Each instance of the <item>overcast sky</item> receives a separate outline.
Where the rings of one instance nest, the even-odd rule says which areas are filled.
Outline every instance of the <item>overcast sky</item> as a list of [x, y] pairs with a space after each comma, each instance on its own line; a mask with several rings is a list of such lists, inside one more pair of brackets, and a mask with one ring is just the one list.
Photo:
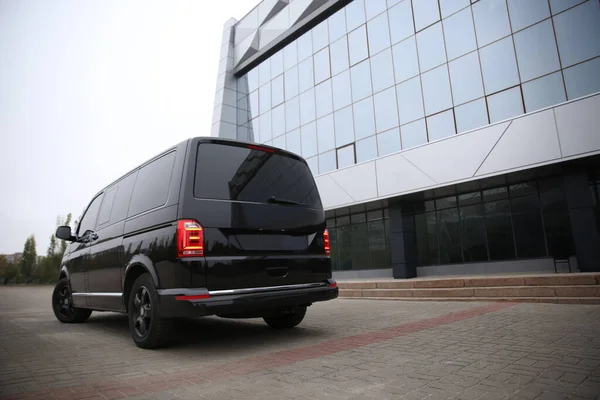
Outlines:
[[135, 166], [171, 145], [189, 137], [209, 135], [210, 129], [223, 24], [231, 17], [239, 19], [257, 4], [259, 0], [85, 0], [0, 0], [0, 254], [20, 252], [28, 235], [35, 234], [39, 254], [45, 254], [50, 235], [54, 233], [56, 217], [72, 212], [76, 218], [98, 190]]

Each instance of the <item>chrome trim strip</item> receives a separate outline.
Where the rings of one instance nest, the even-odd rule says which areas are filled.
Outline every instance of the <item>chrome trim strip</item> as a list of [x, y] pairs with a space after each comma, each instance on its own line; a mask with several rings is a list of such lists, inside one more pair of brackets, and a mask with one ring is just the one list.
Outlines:
[[209, 296], [217, 296], [230, 295], [243, 294], [275, 291], [284, 290], [304, 289], [309, 288], [324, 287], [327, 285], [321, 282], [319, 283], [301, 284], [280, 286], [249, 288], [235, 289], [223, 290], [209, 291]]
[[99, 297], [118, 297], [122, 296], [122, 293], [116, 293], [112, 292], [102, 293], [97, 292], [87, 293], [80, 292], [78, 293], [72, 293], [72, 296], [80, 296]]

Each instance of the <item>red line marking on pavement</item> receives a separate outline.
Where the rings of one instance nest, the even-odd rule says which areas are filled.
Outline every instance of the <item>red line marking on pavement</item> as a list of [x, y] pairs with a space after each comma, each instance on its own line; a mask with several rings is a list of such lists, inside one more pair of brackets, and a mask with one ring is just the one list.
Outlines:
[[79, 400], [92, 398], [101, 399], [115, 399], [135, 395], [149, 394], [213, 381], [219, 381], [256, 372], [272, 369], [302, 361], [321, 357], [383, 341], [428, 329], [468, 319], [514, 306], [514, 303], [494, 303], [488, 305], [448, 314], [437, 317], [391, 327], [295, 349], [280, 351], [232, 362], [211, 368], [204, 367], [194, 368], [186, 371], [110, 382], [99, 382], [90, 386], [83, 385], [71, 387], [53, 388], [6, 396], [2, 398], [8, 400], [25, 399], [50, 399]]

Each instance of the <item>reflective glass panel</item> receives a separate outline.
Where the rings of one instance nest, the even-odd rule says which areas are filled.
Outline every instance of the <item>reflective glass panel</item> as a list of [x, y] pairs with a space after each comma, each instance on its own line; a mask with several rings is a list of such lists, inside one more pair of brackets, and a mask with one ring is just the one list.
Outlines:
[[399, 83], [411, 78], [419, 74], [419, 67], [415, 37], [413, 36], [393, 46], [392, 49], [394, 64], [394, 70], [396, 83]]
[[355, 162], [354, 145], [350, 145], [339, 149], [337, 149], [337, 154], [338, 168], [342, 168], [350, 166], [356, 163]]
[[427, 137], [425, 121], [424, 119], [420, 119], [420, 120], [401, 126], [402, 148], [406, 149], [417, 146], [423, 144], [427, 142]]
[[270, 63], [268, 59], [267, 61], [263, 62], [258, 66], [259, 78], [259, 83], [261, 86], [264, 85], [269, 82], [271, 78], [270, 71]]
[[333, 112], [333, 105], [332, 88], [331, 79], [320, 84], [315, 87], [316, 109], [316, 117], [319, 118], [332, 112]]
[[366, 60], [356, 65], [350, 69], [351, 77], [352, 97], [352, 101], [355, 102], [360, 100], [372, 94], [371, 78], [370, 65], [369, 60]]
[[417, 238], [418, 264], [422, 266], [433, 265], [439, 264], [439, 252], [437, 236], [436, 220], [436, 216], [435, 212], [429, 212], [427, 213], [415, 215], [415, 229]]
[[516, 87], [487, 97], [490, 120], [491, 123], [507, 119], [523, 114], [523, 107], [520, 87]]
[[597, 1], [589, 1], [554, 17], [554, 26], [563, 68], [600, 55], [600, 6]]
[[299, 37], [297, 40], [298, 46], [298, 61], [300, 62], [310, 57], [313, 53], [312, 39], [311, 32], [307, 32]]
[[271, 87], [271, 106], [273, 107], [283, 103], [284, 99], [284, 84], [283, 75], [281, 75], [272, 80]]
[[423, 72], [436, 67], [446, 62], [446, 57], [444, 41], [441, 22], [440, 22], [422, 31], [417, 34], [417, 44], [420, 67], [420, 71]]
[[415, 25], [416, 30], [419, 31], [428, 26], [440, 20], [439, 8], [437, 0], [413, 0], [413, 10]]
[[321, 83], [323, 81], [331, 77], [330, 66], [329, 48], [327, 47], [317, 52], [314, 56], [314, 76], [315, 84]]
[[597, 72], [600, 71], [600, 58], [596, 58], [594, 59], [563, 70], [568, 97], [569, 101], [570, 100], [600, 91], [600, 74]]
[[355, 133], [356, 139], [364, 138], [375, 134], [375, 121], [373, 101], [373, 97], [369, 97], [359, 102], [353, 104]]
[[478, 43], [480, 48], [497, 40], [509, 35], [511, 32], [507, 9], [505, 0], [480, 0], [472, 6]]
[[462, 262], [462, 251], [460, 239], [460, 230], [458, 208], [453, 207], [448, 209], [437, 211], [438, 237], [440, 253], [440, 264], [458, 263]]
[[261, 114], [267, 111], [271, 108], [271, 88], [269, 83], [259, 88], [259, 95], [260, 112]]
[[334, 123], [333, 114], [330, 114], [318, 120], [317, 121], [317, 132], [318, 152], [320, 153], [335, 149]]
[[451, 136], [455, 135], [454, 115], [452, 109], [427, 118], [427, 126], [429, 138], [429, 141], [437, 140]]
[[355, 143], [356, 149], [356, 153], [357, 163], [363, 162], [377, 158], [377, 143], [375, 135], [370, 137], [362, 140], [360, 140]]
[[313, 61], [311, 56], [309, 58], [301, 62], [298, 67], [299, 81], [299, 92], [301, 93], [309, 89], [314, 86], [314, 78]]
[[311, 88], [307, 91], [303, 93], [299, 96], [300, 106], [300, 120], [301, 126], [316, 119], [315, 90]]
[[358, 27], [366, 22], [365, 11], [365, 7], [364, 0], [353, 0], [345, 7], [346, 11], [346, 15], [347, 29], [348, 32], [352, 31]]
[[335, 151], [329, 151], [331, 152], [323, 153], [319, 154], [318, 158], [319, 162], [319, 174], [323, 174], [332, 171], [336, 169], [336, 155]]
[[365, 2], [366, 14], [367, 20], [370, 20], [376, 16], [380, 15], [381, 13], [385, 11], [387, 7], [386, 0], [366, 0]]
[[400, 131], [398, 128], [394, 128], [385, 132], [383, 132], [377, 135], [377, 141], [378, 153], [380, 157], [389, 154], [396, 152], [401, 150]]
[[269, 111], [260, 116], [259, 123], [260, 128], [259, 135], [259, 140], [262, 144], [272, 139], [271, 120], [271, 112]]
[[313, 47], [312, 51], [315, 53], [327, 46], [329, 44], [328, 25], [328, 21], [324, 20], [312, 29], [312, 41]]
[[329, 26], [329, 40], [334, 41], [346, 35], [346, 14], [345, 7], [335, 13], [329, 17], [328, 28]]
[[297, 129], [290, 132], [285, 135], [286, 139], [286, 149], [296, 154], [301, 155], [302, 151], [301, 139], [300, 134], [300, 129]]
[[422, 84], [425, 106], [426, 115], [431, 115], [446, 109], [452, 107], [452, 96], [450, 86], [447, 65], [442, 65], [442, 66], [422, 74]]
[[285, 99], [288, 100], [298, 95], [299, 91], [298, 86], [298, 68], [299, 67], [295, 66], [289, 70], [285, 72], [284, 76], [285, 92]]
[[349, 67], [348, 45], [346, 35], [344, 37], [331, 44], [330, 48], [331, 58], [330, 60], [331, 64], [331, 71], [332, 75], [336, 75], [341, 72], [348, 69]]
[[335, 112], [335, 132], [336, 146], [338, 147], [343, 146], [350, 143], [354, 141], [354, 129], [353, 122], [352, 107], [349, 106]]
[[283, 51], [279, 51], [273, 55], [270, 59], [271, 65], [271, 79], [276, 77], [282, 74], [284, 70]]
[[514, 41], [521, 81], [527, 81], [560, 69], [558, 54], [554, 37], [554, 33], [551, 20], [547, 20], [515, 34]]
[[396, 104], [396, 91], [394, 87], [392, 87], [376, 94], [373, 96], [374, 101], [376, 128], [377, 132], [382, 132], [398, 126], [398, 112]]
[[475, 205], [464, 206], [459, 208], [460, 216], [460, 221], [461, 239], [464, 262], [488, 261], [485, 228], [485, 222], [483, 208], [483, 204], [473, 204]]
[[252, 92], [258, 89], [259, 85], [258, 74], [258, 68], [254, 68], [248, 72], [246, 76], [247, 76], [248, 86], [248, 92]]
[[286, 139], [285, 134], [274, 139], [273, 140], [272, 145], [275, 147], [283, 149], [286, 149]]
[[470, 0], [441, 0], [439, 1], [442, 17], [445, 18], [454, 13], [470, 5]]
[[313, 175], [317, 175], [318, 173], [318, 159], [316, 156], [311, 158], [306, 159], [308, 165]]
[[454, 102], [455, 105], [462, 104], [480, 97], [484, 95], [478, 52], [473, 52], [449, 63], [449, 70]]
[[368, 42], [370, 54], [376, 54], [390, 46], [390, 34], [388, 24], [388, 18], [387, 13], [383, 13], [368, 22], [367, 26], [368, 36]]
[[552, 12], [553, 15], [559, 13], [580, 3], [587, 0], [550, 0], [550, 4]]
[[286, 132], [285, 125], [286, 121], [285, 120], [285, 109], [283, 104], [276, 107], [271, 111], [272, 127], [272, 136], [275, 137], [282, 135]]
[[473, 23], [471, 8], [465, 8], [465, 9], [444, 20], [443, 24], [446, 47], [447, 55], [449, 60], [454, 59], [470, 52], [477, 48]]
[[396, 86], [397, 92], [398, 107], [400, 120], [400, 124], [404, 124], [423, 117], [424, 115], [422, 94], [421, 91], [421, 84], [420, 77], [417, 76]]
[[317, 137], [316, 122], [312, 122], [308, 124], [301, 127], [301, 138], [302, 156], [306, 158], [311, 157], [317, 154]]
[[526, 112], [534, 111], [566, 101], [564, 86], [562, 74], [559, 72], [554, 73], [523, 84], [523, 94], [525, 102], [525, 106]]
[[285, 47], [283, 51], [284, 59], [284, 68], [286, 71], [291, 68], [297, 65], [298, 59], [297, 42], [295, 41], [290, 43]]
[[394, 85], [395, 81], [391, 49], [387, 49], [370, 58], [372, 76], [373, 92], [375, 93]]
[[520, 258], [525, 258], [542, 257], [546, 255], [546, 246], [539, 202], [537, 195], [533, 195], [514, 199], [511, 199], [511, 209], [515, 235], [515, 240], [517, 248], [517, 256]]
[[486, 94], [490, 94], [515, 85], [519, 83], [519, 78], [512, 38], [508, 37], [491, 45], [479, 50], [480, 56], [480, 60], [483, 72], [484, 84]]
[[337, 75], [332, 78], [333, 100], [334, 110], [336, 110], [351, 104], [352, 102], [351, 86], [350, 77], [350, 71], [348, 70]]
[[459, 106], [455, 107], [455, 113], [457, 129], [458, 134], [464, 132], [484, 126], [488, 124], [488, 118], [486, 104], [486, 102], [484, 98]]
[[294, 97], [296, 98], [291, 99], [285, 103], [286, 125], [286, 132], [297, 128], [300, 126], [299, 105], [299, 97]]
[[550, 17], [549, 5], [547, 0], [529, 0], [525, 1], [521, 0], [507, 0], [508, 7], [510, 16], [510, 20], [513, 32], [519, 31], [544, 19]]
[[414, 29], [412, 9], [411, 1], [405, 0], [400, 3], [390, 8], [388, 12], [389, 16], [389, 21], [390, 33], [392, 44], [402, 41], [415, 33]]
[[251, 118], [255, 118], [256, 117], [260, 114], [259, 105], [259, 95], [258, 97], [259, 92], [257, 91], [253, 91], [249, 96], [249, 98]]
[[484, 204], [484, 208], [486, 223], [487, 236], [490, 258], [492, 260], [502, 260], [515, 258], [514, 244], [510, 209], [508, 200], [501, 200]]
[[368, 46], [367, 41], [366, 26], [363, 25], [348, 34], [349, 54], [350, 65], [353, 65], [365, 59], [369, 56]]

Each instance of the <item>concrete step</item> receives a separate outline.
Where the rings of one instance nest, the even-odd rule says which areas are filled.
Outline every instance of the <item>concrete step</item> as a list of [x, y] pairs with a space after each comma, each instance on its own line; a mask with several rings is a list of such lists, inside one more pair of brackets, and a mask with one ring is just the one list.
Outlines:
[[344, 297], [345, 300], [371, 300], [412, 301], [437, 301], [441, 302], [448, 301], [488, 302], [505, 302], [542, 303], [565, 304], [590, 304], [595, 305], [600, 304], [600, 297], [450, 297], [446, 298], [442, 297], [435, 297], [429, 298], [423, 297], [419, 298], [411, 297]]
[[480, 298], [483, 297], [504, 297], [508, 298], [517, 297], [600, 297], [600, 285], [573, 285], [569, 286], [516, 286], [494, 287], [477, 287], [412, 289], [340, 289], [340, 297], [380, 297], [427, 298], [441, 298], [468, 297]]
[[453, 288], [481, 288], [504, 287], [545, 287], [568, 286], [595, 286], [600, 285], [600, 273], [572, 273], [570, 274], [526, 275], [496, 276], [443, 277], [435, 278], [428, 278], [400, 279], [396, 280], [392, 279], [344, 281], [338, 281], [339, 289], [353, 289], [357, 290], [374, 289], [430, 289]]

